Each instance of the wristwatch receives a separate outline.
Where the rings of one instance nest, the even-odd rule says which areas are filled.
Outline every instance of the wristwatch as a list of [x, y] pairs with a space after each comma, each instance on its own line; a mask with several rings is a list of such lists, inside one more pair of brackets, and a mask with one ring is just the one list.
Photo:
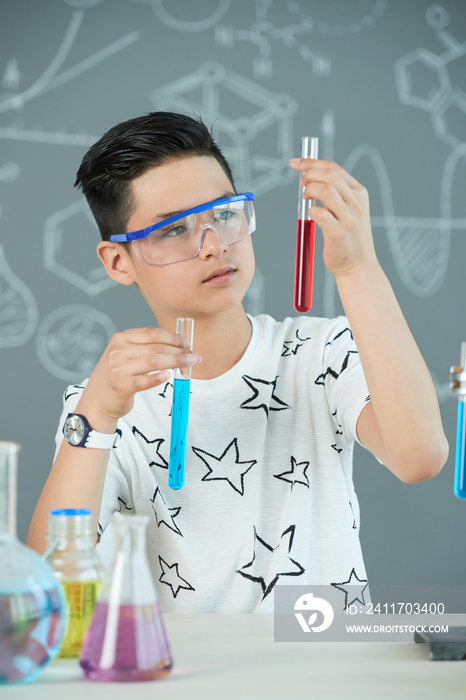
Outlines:
[[106, 434], [98, 432], [92, 429], [86, 419], [83, 415], [69, 413], [65, 421], [63, 428], [63, 433], [66, 440], [71, 446], [75, 446], [104, 449], [109, 449], [117, 445], [121, 436], [121, 432], [118, 428], [114, 434]]

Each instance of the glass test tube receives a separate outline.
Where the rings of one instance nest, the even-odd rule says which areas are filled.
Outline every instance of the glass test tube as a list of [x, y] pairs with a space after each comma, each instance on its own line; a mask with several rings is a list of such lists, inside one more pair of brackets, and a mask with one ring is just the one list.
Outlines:
[[457, 383], [458, 397], [457, 430], [456, 443], [454, 490], [455, 495], [459, 498], [466, 499], [466, 413], [465, 409], [466, 393], [466, 342], [462, 342], [461, 347], [461, 358], [460, 367], [451, 368], [455, 371], [454, 375]]
[[[299, 184], [296, 248], [294, 291], [294, 309], [300, 313], [306, 313], [312, 306], [313, 275], [314, 261], [315, 231], [315, 222], [309, 219], [308, 208], [313, 204], [315, 200], [305, 200], [303, 196], [305, 188], [301, 185], [302, 173], [299, 174]], [[318, 158], [318, 137], [301, 137], [301, 158]]]
[[[174, 378], [171, 429], [169, 462], [168, 469], [168, 485], [173, 489], [179, 489], [184, 486], [187, 444], [187, 436], [189, 409], [191, 368], [185, 368], [175, 369]], [[191, 350], [193, 345], [194, 320], [190, 318], [177, 318], [176, 332], [189, 340]]]

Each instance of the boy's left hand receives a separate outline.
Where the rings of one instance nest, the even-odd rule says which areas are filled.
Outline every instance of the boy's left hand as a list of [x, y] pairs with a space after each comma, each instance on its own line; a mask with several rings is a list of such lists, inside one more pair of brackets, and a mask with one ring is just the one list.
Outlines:
[[335, 162], [302, 158], [290, 160], [290, 166], [303, 173], [301, 183], [305, 187], [304, 198], [318, 200], [322, 206], [315, 204], [309, 207], [309, 215], [322, 230], [324, 241], [323, 259], [328, 270], [335, 276], [347, 274], [377, 262], [370, 223], [369, 200], [367, 189]]

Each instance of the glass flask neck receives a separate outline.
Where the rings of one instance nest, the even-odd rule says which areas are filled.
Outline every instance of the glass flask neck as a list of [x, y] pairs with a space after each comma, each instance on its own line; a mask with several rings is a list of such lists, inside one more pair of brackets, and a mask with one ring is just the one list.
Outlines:
[[157, 599], [147, 557], [146, 540], [146, 532], [148, 521], [147, 516], [133, 516], [116, 513], [113, 517], [111, 522], [116, 532], [116, 550], [110, 577], [105, 579], [102, 585], [102, 596], [112, 605], [145, 605], [151, 603], [155, 603]]
[[16, 491], [18, 454], [21, 448], [20, 444], [10, 441], [0, 441], [0, 539], [12, 538], [16, 538], [16, 508], [17, 498]]

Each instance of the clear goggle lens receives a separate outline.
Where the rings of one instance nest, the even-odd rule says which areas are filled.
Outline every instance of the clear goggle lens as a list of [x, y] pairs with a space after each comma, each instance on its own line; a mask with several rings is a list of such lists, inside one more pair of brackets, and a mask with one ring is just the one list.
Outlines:
[[194, 258], [200, 253], [207, 229], [213, 231], [220, 241], [227, 245], [231, 245], [249, 236], [255, 229], [255, 218], [253, 202], [249, 200], [242, 200], [225, 203], [215, 206], [208, 210], [183, 216], [171, 222], [165, 226], [152, 231], [146, 237], [131, 241], [135, 253], [141, 262], [152, 265], [164, 265]]

